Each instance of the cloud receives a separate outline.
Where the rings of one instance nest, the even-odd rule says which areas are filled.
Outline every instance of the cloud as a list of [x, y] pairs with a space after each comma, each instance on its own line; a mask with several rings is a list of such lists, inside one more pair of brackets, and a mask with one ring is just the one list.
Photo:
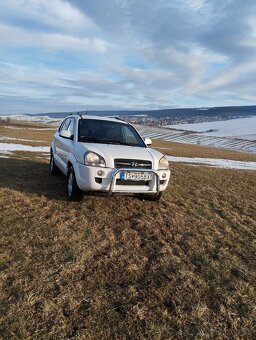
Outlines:
[[[168, 75], [163, 72], [155, 70], [142, 71], [134, 68], [120, 69], [115, 71], [119, 79], [113, 80], [108, 79], [107, 75], [97, 75], [93, 72], [65, 71], [60, 71], [43, 68], [28, 67], [7, 63], [0, 63], [1, 85], [2, 90], [0, 100], [4, 109], [7, 99], [12, 103], [23, 103], [27, 101], [34, 108], [35, 97], [40, 103], [40, 110], [45, 111], [55, 100], [54, 108], [61, 105], [66, 109], [72, 107], [79, 109], [85, 107], [88, 109], [110, 109], [114, 107], [141, 109], [142, 106], [147, 107], [156, 106], [156, 102], [161, 99], [163, 105], [166, 105], [166, 87], [160, 87], [164, 81], [168, 82]], [[156, 85], [159, 85], [158, 91], [153, 90]], [[27, 112], [33, 112], [32, 108]], [[145, 85], [147, 89], [145, 96]], [[149, 99], [152, 103], [148, 104]]]
[[215, 16], [215, 20], [210, 24], [208, 29], [200, 34], [199, 41], [202, 45], [216, 52], [227, 56], [232, 62], [237, 64], [253, 58], [255, 58], [256, 49], [254, 36], [255, 28], [254, 22], [252, 19], [252, 13], [256, 13], [256, 2], [251, 0], [246, 2], [239, 0], [234, 1], [222, 2], [219, 8], [216, 6], [217, 13]]
[[252, 62], [233, 67], [231, 73], [229, 69], [220, 72], [206, 83], [201, 85], [198, 90], [202, 93], [212, 93], [217, 91], [220, 92], [227, 90], [231, 92], [231, 91], [240, 90], [240, 95], [242, 94], [240, 89], [246, 89], [248, 95], [251, 94], [251, 95], [255, 93], [256, 79], [256, 63]]
[[5, 46], [12, 47], [30, 47], [47, 49], [52, 50], [81, 51], [95, 52], [100, 53], [104, 53], [110, 45], [103, 40], [99, 38], [88, 38], [86, 37], [82, 38], [74, 36], [68, 34], [54, 33], [36, 32], [4, 24], [0, 24], [0, 43]]
[[88, 17], [77, 8], [73, 6], [71, 2], [60, 0], [50, 0], [52, 1], [44, 0], [9, 0], [1, 3], [1, 16], [3, 20], [16, 19], [29, 20], [36, 23], [40, 23], [45, 26], [49, 26], [62, 31], [74, 31], [95, 29], [96, 27], [92, 19]]

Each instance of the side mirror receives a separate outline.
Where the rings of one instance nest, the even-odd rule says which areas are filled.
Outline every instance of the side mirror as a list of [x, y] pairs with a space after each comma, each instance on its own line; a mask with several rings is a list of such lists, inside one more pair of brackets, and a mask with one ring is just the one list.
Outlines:
[[146, 145], [151, 145], [152, 144], [152, 140], [149, 138], [144, 138], [144, 141]]
[[73, 139], [73, 136], [69, 130], [64, 130], [60, 132], [60, 136], [64, 138], [71, 139]]

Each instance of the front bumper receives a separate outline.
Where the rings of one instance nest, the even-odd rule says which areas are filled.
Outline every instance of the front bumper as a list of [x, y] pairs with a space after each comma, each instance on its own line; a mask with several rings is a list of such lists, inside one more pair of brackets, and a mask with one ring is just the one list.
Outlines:
[[[101, 191], [110, 193], [140, 193], [157, 194], [162, 191], [166, 189], [169, 181], [170, 175], [170, 170], [155, 170], [151, 169], [131, 168], [118, 168], [120, 169], [112, 168], [92, 167], [86, 166], [80, 163], [73, 164], [75, 173], [78, 186], [81, 190], [86, 191]], [[135, 172], [152, 173], [152, 179], [144, 183], [140, 182], [124, 181], [120, 180], [120, 172]], [[104, 172], [99, 175], [99, 171]]]

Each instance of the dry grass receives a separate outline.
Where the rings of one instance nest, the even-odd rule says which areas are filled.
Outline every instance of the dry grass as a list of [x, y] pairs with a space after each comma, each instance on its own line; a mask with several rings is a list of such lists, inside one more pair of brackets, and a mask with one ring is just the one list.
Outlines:
[[[25, 126], [18, 124], [10, 124], [8, 125], [0, 125], [0, 137], [4, 137], [17, 138], [17, 140], [4, 140], [1, 142], [8, 143], [20, 143], [26, 145], [39, 146], [37, 145], [45, 146], [49, 145], [49, 144], [54, 132], [54, 127], [53, 130], [49, 130], [48, 131], [49, 127], [45, 127], [45, 130], [43, 125], [36, 125], [35, 129], [39, 129], [37, 130], [33, 130], [33, 125], [31, 126]], [[34, 142], [28, 142], [21, 139], [25, 139], [34, 140]]]
[[256, 161], [256, 153], [247, 153], [222, 149], [212, 148], [206, 146], [192, 145], [158, 140], [153, 140], [153, 147], [158, 148], [163, 153], [170, 155], [184, 157], [200, 157], [204, 158], [207, 157], [212, 158], [231, 159], [241, 161]]
[[25, 129], [29, 128], [29, 129], [33, 128], [37, 129], [38, 128], [55, 128], [55, 125], [58, 123], [44, 123], [43, 121], [39, 122], [41, 121], [36, 122], [36, 121], [18, 120], [14, 118], [10, 118], [10, 117], [3, 119], [0, 116], [0, 127], [6, 128], [10, 127], [14, 127], [20, 129]]
[[[172, 178], [168, 189], [160, 202], [149, 202], [128, 196], [87, 195], [81, 203], [66, 203], [64, 190], [65, 178], [48, 176], [46, 160], [37, 160], [38, 154], [19, 153], [13, 158], [0, 160], [0, 183], [0, 338], [9, 339], [68, 339], [230, 339], [255, 338], [255, 238], [256, 216], [255, 202], [256, 192], [256, 171], [225, 170], [205, 167], [171, 164]], [[196, 152], [193, 146], [191, 153]]]

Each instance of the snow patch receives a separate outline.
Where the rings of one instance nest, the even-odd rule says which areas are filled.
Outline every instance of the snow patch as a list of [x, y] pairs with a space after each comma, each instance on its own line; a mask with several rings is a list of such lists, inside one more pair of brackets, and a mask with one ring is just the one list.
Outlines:
[[8, 126], [2, 126], [7, 129], [18, 130], [35, 130], [44, 131], [48, 130], [51, 131], [56, 131], [57, 127], [47, 128], [42, 128], [44, 127], [40, 128], [24, 127]]
[[5, 150], [1, 151], [0, 152], [0, 158], [10, 158], [8, 157], [12, 155], [12, 152], [8, 151], [3, 151]]
[[49, 153], [50, 151], [50, 147], [38, 146], [32, 146], [20, 144], [14, 144], [4, 143], [0, 143], [0, 153], [4, 153], [7, 151], [13, 152], [14, 151], [23, 151], [36, 152]]
[[248, 161], [239, 161], [223, 159], [200, 158], [194, 157], [196, 158], [182, 157], [166, 156], [169, 161], [172, 162], [188, 163], [197, 164], [204, 164], [208, 166], [211, 166], [220, 168], [231, 169], [252, 170], [256, 170], [256, 162]]
[[36, 140], [28, 139], [18, 138], [12, 137], [2, 136], [1, 138], [0, 136], [0, 141], [4, 140], [8, 141], [6, 140], [16, 140], [30, 142], [47, 142], [44, 140]]

